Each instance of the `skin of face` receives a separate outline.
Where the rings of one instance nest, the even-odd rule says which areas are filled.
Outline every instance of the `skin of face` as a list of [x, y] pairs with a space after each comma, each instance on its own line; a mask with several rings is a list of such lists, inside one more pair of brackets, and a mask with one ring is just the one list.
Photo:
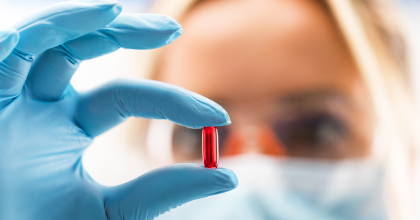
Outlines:
[[[362, 79], [343, 38], [327, 9], [321, 2], [313, 0], [212, 0], [201, 2], [191, 8], [180, 22], [185, 30], [184, 35], [166, 48], [160, 61], [156, 79], [183, 87], [219, 102], [230, 114], [233, 124], [228, 128], [238, 137], [242, 135], [242, 139], [252, 139], [257, 132], [249, 132], [253, 129], [259, 130], [267, 128], [271, 116], [278, 114], [291, 115], [311, 109], [318, 109], [334, 115], [346, 124], [349, 133], [344, 144], [340, 145], [341, 150], [327, 150], [316, 152], [291, 151], [290, 156], [295, 156], [336, 159], [367, 156], [370, 151], [373, 130], [369, 96], [365, 90]], [[261, 152], [261, 145], [245, 141], [239, 145], [232, 146], [231, 152], [247, 153], [252, 152]], [[178, 155], [176, 161], [186, 159]]]

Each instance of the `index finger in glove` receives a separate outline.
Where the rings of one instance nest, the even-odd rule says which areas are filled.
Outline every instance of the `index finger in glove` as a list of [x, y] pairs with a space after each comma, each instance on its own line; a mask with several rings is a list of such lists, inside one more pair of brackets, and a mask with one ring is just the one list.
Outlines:
[[223, 193], [236, 188], [238, 181], [236, 175], [230, 170], [222, 168], [214, 169], [208, 169], [198, 164], [175, 164], [157, 169], [143, 175], [125, 184], [107, 189], [105, 193], [105, 209], [107, 216], [110, 220], [137, 219], [153, 219], [161, 214], [193, 200]]
[[91, 136], [96, 136], [106, 131], [131, 116], [152, 119], [167, 119], [184, 126], [192, 128], [201, 128], [207, 126], [220, 126], [227, 125], [231, 123], [228, 113], [220, 105], [205, 97], [177, 86], [152, 80], [126, 79], [120, 79], [81, 95], [79, 103], [77, 107], [75, 117], [78, 124]]

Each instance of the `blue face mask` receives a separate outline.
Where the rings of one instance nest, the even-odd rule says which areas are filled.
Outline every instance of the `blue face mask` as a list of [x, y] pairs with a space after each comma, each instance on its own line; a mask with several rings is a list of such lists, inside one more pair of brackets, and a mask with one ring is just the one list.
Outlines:
[[237, 219], [246, 220], [250, 219], [285, 220], [300, 220], [304, 219], [319, 220], [381, 220], [386, 219], [383, 191], [383, 169], [380, 164], [370, 160], [350, 160], [335, 162], [277, 158], [259, 155], [244, 155], [230, 158], [225, 158], [220, 161], [220, 166], [230, 168], [237, 174], [239, 181], [238, 188], [225, 194], [202, 199], [189, 203], [159, 217], [159, 220], [173, 219], [192, 220], [228, 220]]

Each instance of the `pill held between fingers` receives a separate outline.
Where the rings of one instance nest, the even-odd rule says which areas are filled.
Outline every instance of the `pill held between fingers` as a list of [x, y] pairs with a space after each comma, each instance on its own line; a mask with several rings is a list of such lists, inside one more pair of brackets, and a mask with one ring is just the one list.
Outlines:
[[202, 148], [203, 162], [205, 167], [214, 169], [218, 167], [219, 152], [218, 135], [217, 127], [204, 127], [202, 133]]

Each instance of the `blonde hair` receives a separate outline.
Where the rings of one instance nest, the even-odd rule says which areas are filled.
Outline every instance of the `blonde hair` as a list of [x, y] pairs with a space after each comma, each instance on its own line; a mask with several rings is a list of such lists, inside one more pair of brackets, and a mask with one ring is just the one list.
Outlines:
[[[420, 121], [416, 113], [417, 107], [415, 103], [414, 93], [410, 83], [406, 42], [402, 31], [398, 13], [390, 2], [386, 0], [318, 0], [325, 5], [341, 32], [358, 67], [370, 96], [376, 118], [377, 129], [386, 144], [382, 146], [386, 151], [386, 162], [387, 178], [385, 192], [387, 196], [389, 214], [391, 219], [415, 220], [416, 216], [413, 181], [414, 169], [413, 163], [420, 141], [416, 135]], [[168, 15], [180, 21], [189, 9], [202, 0], [158, 0], [151, 12]], [[156, 72], [158, 61], [162, 50], [155, 50], [151, 54], [146, 72], [151, 73]]]

